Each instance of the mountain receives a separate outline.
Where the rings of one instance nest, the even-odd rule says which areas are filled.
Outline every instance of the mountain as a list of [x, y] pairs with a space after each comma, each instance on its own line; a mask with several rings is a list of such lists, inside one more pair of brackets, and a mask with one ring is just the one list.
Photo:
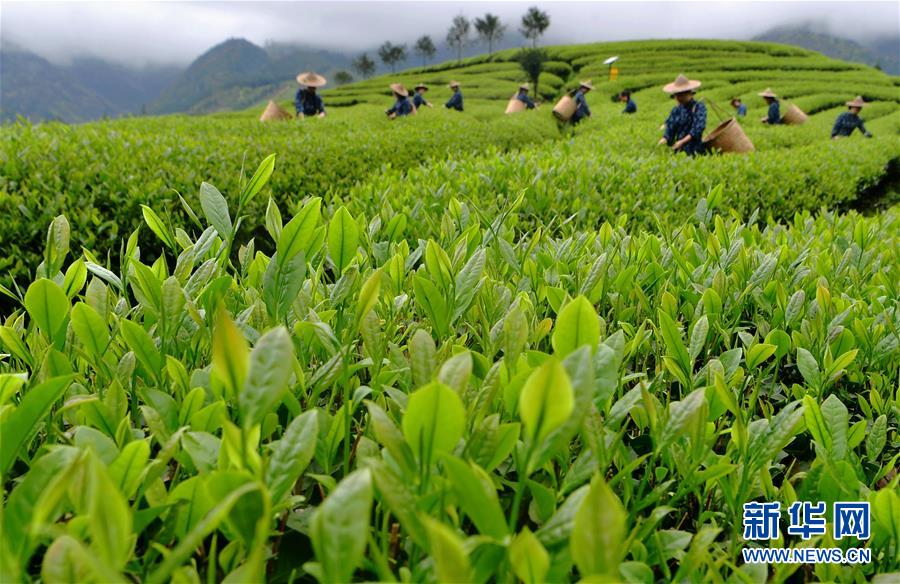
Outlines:
[[140, 113], [146, 104], [156, 98], [165, 86], [169, 85], [181, 70], [175, 67], [155, 67], [131, 68], [94, 58], [77, 58], [67, 65], [54, 64], [35, 54], [9, 43], [0, 46], [0, 121], [10, 121], [20, 115], [33, 121], [56, 120], [72, 123], [82, 122], [106, 116], [117, 116]]
[[81, 82], [67, 71], [28, 51], [5, 47], [0, 53], [0, 73], [2, 80], [0, 87], [0, 118], [4, 121], [14, 120], [18, 115], [34, 120], [54, 119], [69, 122], [79, 122], [117, 113], [118, 108]]
[[117, 107], [121, 112], [132, 113], [140, 113], [147, 104], [157, 98], [180, 74], [183, 68], [175, 66], [150, 66], [135, 68], [108, 62], [101, 59], [84, 57], [75, 59], [67, 69], [73, 75], [86, 87], [93, 90]]
[[792, 25], [774, 28], [753, 38], [752, 40], [794, 45], [822, 53], [830, 57], [879, 67], [885, 72], [895, 75], [900, 74], [900, 36], [869, 39], [863, 43], [818, 31], [812, 25]]
[[244, 108], [275, 92], [303, 70], [315, 70], [327, 76], [336, 70], [350, 68], [350, 58], [342, 54], [285, 44], [272, 44], [262, 48], [244, 39], [230, 39], [215, 46], [196, 59], [148, 108], [150, 113], [170, 113], [177, 112], [204, 113]]

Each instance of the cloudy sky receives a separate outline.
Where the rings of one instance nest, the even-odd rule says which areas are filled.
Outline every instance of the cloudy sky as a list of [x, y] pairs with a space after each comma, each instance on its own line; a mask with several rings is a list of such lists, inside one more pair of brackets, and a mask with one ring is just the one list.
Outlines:
[[775, 25], [807, 22], [850, 38], [897, 35], [900, 24], [900, 2], [650, 2], [428, 2], [220, 2], [22, 2], [3, 0], [0, 16], [0, 34], [5, 41], [11, 41], [57, 63], [75, 56], [91, 55], [131, 64], [164, 63], [185, 64], [217, 43], [231, 37], [242, 37], [261, 45], [268, 40], [298, 42], [317, 47], [350, 51], [370, 49], [386, 40], [408, 43], [424, 33], [442, 41], [451, 18], [461, 13], [471, 18], [492, 11], [513, 29], [528, 6], [536, 4], [550, 13], [552, 22], [544, 43], [582, 42], [642, 38], [749, 38]]

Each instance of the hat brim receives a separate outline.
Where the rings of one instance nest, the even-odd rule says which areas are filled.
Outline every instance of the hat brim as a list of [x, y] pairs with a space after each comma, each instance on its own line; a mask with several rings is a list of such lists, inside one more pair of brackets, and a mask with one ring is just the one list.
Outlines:
[[861, 102], [854, 100], [853, 101], [849, 101], [844, 103], [849, 107], [856, 107], [861, 108], [868, 104], [864, 103], [866, 102]]
[[663, 91], [669, 94], [674, 95], [681, 93], [696, 91], [702, 84], [699, 80], [689, 80], [688, 84], [678, 85], [674, 82], [668, 84], [663, 87]]
[[324, 77], [318, 76], [314, 77], [310, 77], [306, 74], [301, 74], [296, 77], [297, 84], [303, 85], [309, 87], [321, 87], [326, 85], [327, 81]]
[[761, 97], [767, 97], [775, 99], [777, 99], [778, 95], [770, 92], [764, 92], [756, 94]]
[[391, 84], [390, 87], [393, 92], [404, 97], [408, 97], [409, 93], [406, 88], [399, 84]]
[[414, 87], [415, 90], [421, 89], [428, 90], [428, 87], [420, 84]]

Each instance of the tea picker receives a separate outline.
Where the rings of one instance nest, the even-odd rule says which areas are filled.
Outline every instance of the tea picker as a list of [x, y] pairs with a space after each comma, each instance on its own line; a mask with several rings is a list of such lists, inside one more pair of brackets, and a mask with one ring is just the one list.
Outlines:
[[408, 98], [409, 94], [407, 89], [400, 83], [395, 83], [390, 85], [395, 101], [391, 108], [385, 111], [389, 119], [406, 116], [416, 113], [416, 109]]
[[572, 95], [564, 95], [553, 108], [553, 115], [561, 122], [569, 122], [573, 125], [577, 124], [583, 119], [592, 115], [586, 101], [585, 95], [594, 88], [590, 80], [583, 80], [579, 82], [579, 86]]
[[681, 74], [673, 82], [664, 86], [663, 91], [671, 95], [678, 103], [671, 111], [666, 121], [662, 138], [658, 141], [658, 145], [668, 145], [674, 151], [682, 151], [689, 155], [701, 154], [704, 150], [702, 135], [705, 130], [707, 114], [705, 104], [694, 99], [697, 90], [701, 85], [700, 80], [692, 80]]
[[463, 112], [463, 96], [460, 89], [460, 84], [456, 81], [451, 81], [449, 86], [453, 93], [450, 99], [445, 103], [445, 108]]
[[857, 96], [854, 100], [846, 102], [849, 110], [840, 114], [836, 120], [831, 133], [831, 138], [836, 139], [840, 137], [847, 137], [851, 135], [855, 129], [859, 129], [867, 138], [871, 138], [872, 134], [866, 130], [863, 121], [858, 115], [861, 110], [866, 104], [861, 95]]
[[299, 74], [296, 79], [301, 86], [296, 93], [294, 102], [297, 114], [297, 117], [303, 118], [309, 116], [325, 117], [326, 114], [323, 100], [321, 96], [317, 94], [317, 88], [324, 86], [327, 82], [326, 78], [314, 72], [305, 72]]
[[538, 106], [529, 96], [528, 94], [530, 87], [528, 83], [523, 83], [519, 85], [516, 94], [512, 96], [507, 105], [505, 112], [507, 114], [518, 113], [527, 110], [534, 109]]
[[427, 101], [424, 96], [425, 92], [428, 91], [428, 87], [424, 83], [420, 83], [415, 86], [415, 94], [413, 98], [413, 104], [417, 110], [423, 106], [428, 106], [426, 107], [433, 108], [433, 104]]
[[780, 113], [780, 104], [777, 95], [769, 88], [760, 93], [758, 93], [758, 96], [763, 97], [768, 105], [768, 109], [767, 116], [761, 119], [762, 123], [772, 125], [782, 124], [782, 119]]

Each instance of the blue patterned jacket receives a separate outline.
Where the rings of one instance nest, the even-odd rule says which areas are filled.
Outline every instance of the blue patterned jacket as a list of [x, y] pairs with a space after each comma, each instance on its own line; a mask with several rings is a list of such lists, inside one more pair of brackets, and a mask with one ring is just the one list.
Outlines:
[[692, 139], [681, 148], [688, 156], [704, 152], [702, 137], [706, 127], [707, 113], [705, 104], [696, 101], [692, 101], [686, 105], [678, 104], [671, 111], [665, 125], [664, 137], [669, 147], [689, 134]]
[[862, 120], [859, 116], [848, 111], [840, 114], [836, 120], [831, 133], [831, 137], [840, 136], [845, 137], [850, 136], [857, 127], [867, 138], [873, 136], [866, 129]]
[[325, 112], [324, 102], [321, 96], [317, 93], [313, 94], [308, 92], [302, 86], [296, 93], [294, 102], [297, 113], [301, 113], [307, 116], [312, 116]]

